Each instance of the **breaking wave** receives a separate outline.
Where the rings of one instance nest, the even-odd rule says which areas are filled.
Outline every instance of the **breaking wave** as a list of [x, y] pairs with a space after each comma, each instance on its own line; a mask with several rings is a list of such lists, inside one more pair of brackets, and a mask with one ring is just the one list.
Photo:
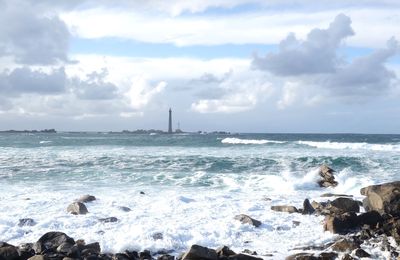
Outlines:
[[259, 139], [261, 140], [253, 139], [248, 139], [230, 138], [224, 138], [222, 141], [221, 139], [221, 143], [230, 144], [262, 144], [273, 143], [280, 144], [285, 143], [287, 142], [281, 141], [271, 140]]
[[373, 144], [362, 142], [364, 143], [355, 143], [337, 142], [333, 142], [327, 141], [323, 142], [309, 141], [298, 141], [298, 144], [305, 145], [317, 148], [328, 149], [337, 149], [358, 150], [362, 150], [383, 151], [400, 151], [400, 144]]

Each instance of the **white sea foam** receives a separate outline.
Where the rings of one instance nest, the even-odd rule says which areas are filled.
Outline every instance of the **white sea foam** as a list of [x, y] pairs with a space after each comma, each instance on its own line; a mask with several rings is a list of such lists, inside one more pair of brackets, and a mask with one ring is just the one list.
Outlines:
[[41, 141], [38, 143], [43, 144], [53, 143], [51, 142], [53, 141]]
[[332, 142], [328, 141], [324, 142], [308, 141], [298, 141], [298, 144], [307, 145], [312, 147], [328, 149], [338, 149], [357, 150], [361, 150], [382, 151], [400, 151], [400, 144], [373, 144], [362, 142], [364, 143], [359, 143], [337, 142]]
[[285, 143], [287, 142], [281, 141], [272, 140], [258, 139], [260, 140], [254, 139], [249, 139], [231, 138], [225, 138], [221, 140], [221, 143], [230, 144], [262, 144], [273, 143], [280, 144]]

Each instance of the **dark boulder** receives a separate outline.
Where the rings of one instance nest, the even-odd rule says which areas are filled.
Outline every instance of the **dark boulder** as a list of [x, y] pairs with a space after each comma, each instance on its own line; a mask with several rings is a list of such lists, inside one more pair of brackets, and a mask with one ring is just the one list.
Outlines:
[[141, 260], [145, 259], [150, 260], [152, 259], [151, 252], [149, 250], [145, 250], [139, 253], [139, 257]]
[[85, 204], [84, 204], [80, 202], [75, 202], [71, 204], [67, 207], [67, 212], [68, 212], [75, 215], [87, 214], [88, 212], [87, 208], [86, 208]]
[[218, 256], [215, 250], [214, 249], [210, 249], [206, 247], [204, 247], [197, 245], [192, 245], [190, 249], [183, 255], [182, 260], [217, 260], [218, 258]]
[[371, 257], [371, 255], [364, 250], [360, 248], [356, 249], [354, 254], [359, 257]]
[[22, 218], [24, 219], [19, 219], [18, 227], [19, 225], [19, 227], [28, 226], [32, 226], [36, 224], [34, 220], [30, 218]]
[[71, 244], [67, 242], [65, 242], [58, 246], [56, 250], [58, 253], [62, 253], [62, 254], [67, 256], [70, 257], [74, 258], [78, 258], [80, 254], [79, 247], [75, 244]]
[[334, 200], [329, 204], [343, 211], [344, 212], [354, 212], [358, 213], [360, 211], [360, 207], [358, 202], [357, 201], [350, 198], [338, 198]]
[[256, 257], [246, 254], [241, 253], [233, 255], [232, 255], [227, 258], [230, 260], [264, 260], [261, 258]]
[[359, 223], [357, 219], [357, 215], [352, 212], [348, 212], [350, 213], [346, 213], [338, 215], [330, 215], [325, 218], [324, 229], [325, 231], [329, 231], [333, 233], [344, 234], [350, 232], [359, 227]]
[[311, 204], [309, 200], [310, 199], [305, 199], [303, 203], [303, 207], [302, 214], [306, 215], [308, 214], [312, 214], [316, 211], [315, 210]]
[[271, 210], [280, 212], [295, 213], [299, 212], [297, 208], [293, 206], [283, 205], [279, 205], [277, 206], [271, 206]]
[[237, 215], [233, 218], [236, 220], [238, 220], [243, 224], [249, 224], [255, 226], [255, 227], [259, 227], [262, 223], [259, 221], [254, 219], [249, 216], [244, 214], [239, 214], [241, 215]]
[[95, 199], [96, 201], [96, 197], [91, 195], [84, 195], [82, 196], [78, 199], [75, 201], [78, 202], [85, 203], [94, 201]]
[[19, 256], [17, 248], [14, 246], [4, 242], [0, 242], [0, 259], [3, 260], [19, 260]]
[[18, 246], [18, 253], [20, 257], [20, 259], [27, 259], [35, 255], [35, 251], [33, 249], [33, 243], [23, 243]]
[[236, 255], [236, 253], [230, 249], [230, 248], [226, 246], [223, 246], [216, 249], [216, 251], [217, 255], [221, 258], [222, 257], [228, 257], [232, 255]]
[[165, 254], [160, 256], [156, 259], [159, 260], [175, 260], [175, 257], [171, 255], [167, 254]]
[[367, 212], [360, 214], [357, 218], [360, 225], [367, 225], [371, 227], [376, 227], [378, 223], [382, 223], [384, 219], [383, 218], [379, 212], [375, 211], [371, 211]]
[[36, 254], [40, 254], [46, 252], [55, 252], [56, 250], [61, 244], [66, 243], [73, 245], [75, 244], [75, 243], [74, 239], [61, 232], [49, 232], [45, 234], [33, 245], [33, 249], [35, 250]]

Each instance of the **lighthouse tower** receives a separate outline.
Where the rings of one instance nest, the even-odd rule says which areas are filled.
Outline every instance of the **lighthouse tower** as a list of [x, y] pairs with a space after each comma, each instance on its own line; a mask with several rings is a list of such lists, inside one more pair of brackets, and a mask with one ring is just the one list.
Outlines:
[[168, 133], [171, 134], [172, 132], [172, 111], [170, 107], [169, 112], [169, 118]]

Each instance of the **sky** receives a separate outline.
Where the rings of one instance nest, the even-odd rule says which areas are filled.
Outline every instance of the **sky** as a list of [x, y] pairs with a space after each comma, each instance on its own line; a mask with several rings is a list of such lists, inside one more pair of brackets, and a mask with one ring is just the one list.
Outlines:
[[115, 131], [141, 129], [168, 129], [168, 108], [172, 108], [174, 129], [179, 124], [183, 131], [275, 132], [340, 133], [400, 133], [400, 0], [322, 0], [317, 2], [308, 0], [117, 0], [0, 0], [0, 130], [54, 128], [61, 131]]

